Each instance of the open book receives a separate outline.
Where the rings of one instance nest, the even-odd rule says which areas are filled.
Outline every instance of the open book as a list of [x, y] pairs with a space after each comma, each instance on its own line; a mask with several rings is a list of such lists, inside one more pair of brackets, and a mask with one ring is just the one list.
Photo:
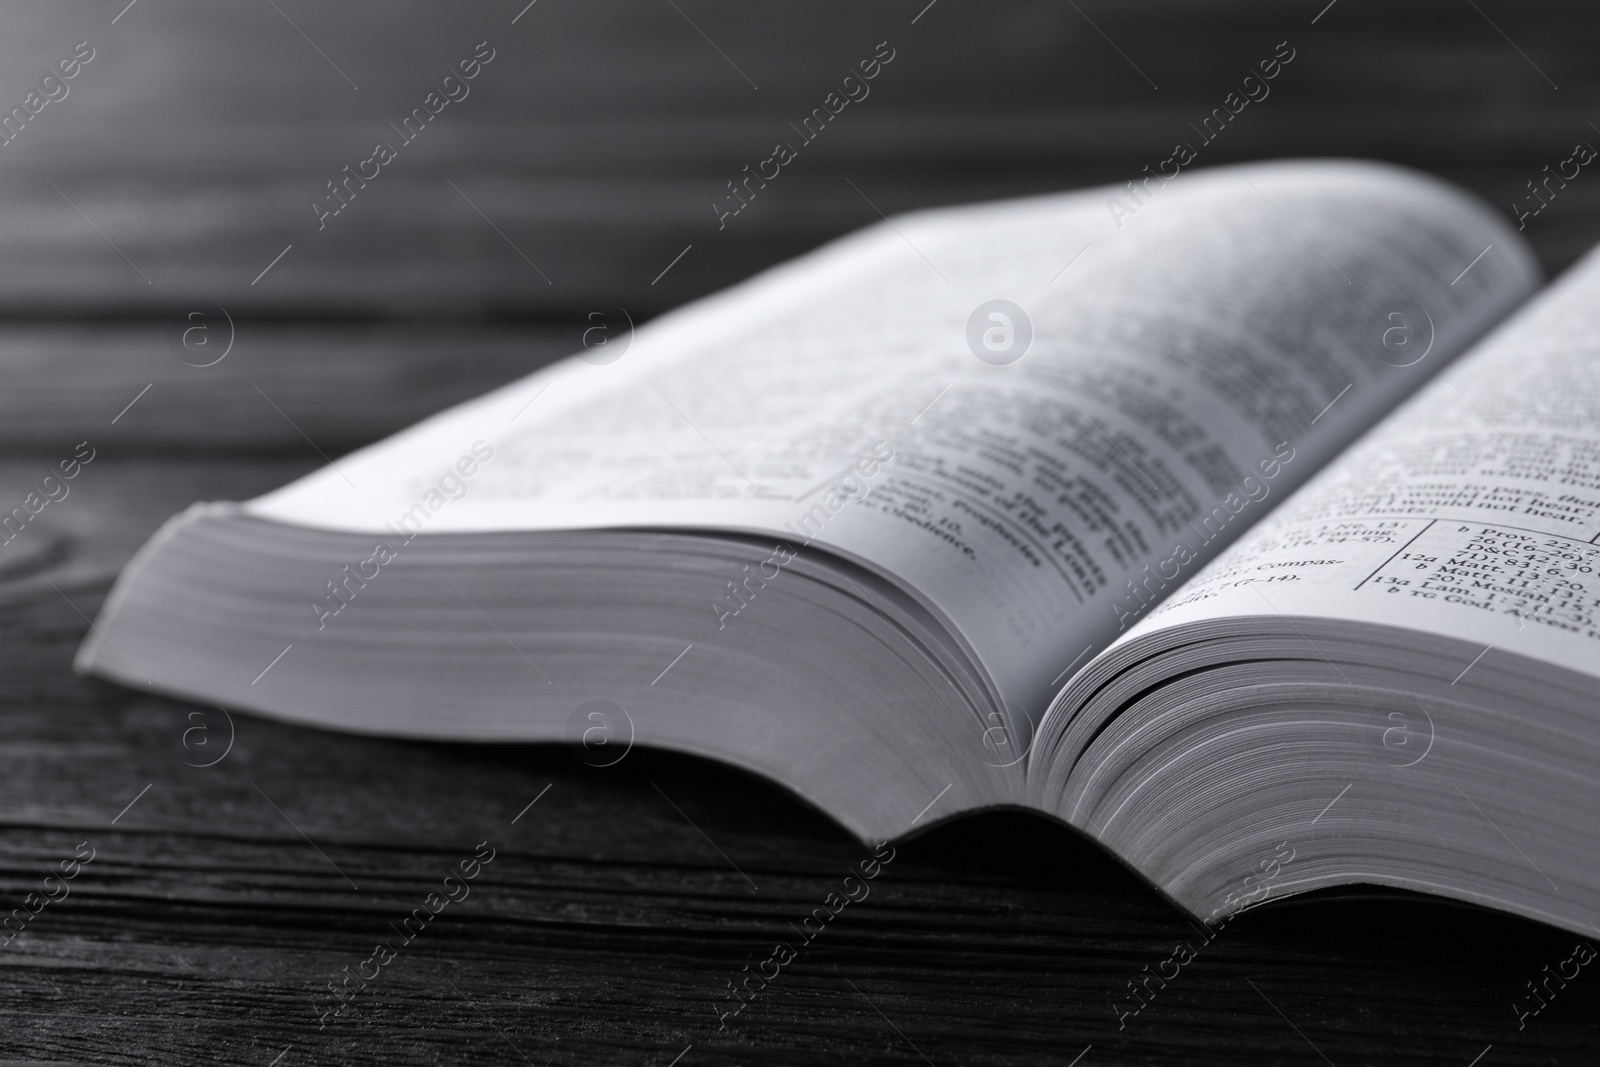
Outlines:
[[1212, 169], [1177, 179], [906, 215], [876, 225], [663, 318], [590, 351], [441, 414], [260, 499], [196, 505], [157, 533], [117, 581], [77, 665], [118, 681], [326, 728], [451, 741], [562, 741], [604, 764], [636, 742], [722, 759], [780, 782], [866, 840], [890, 840], [975, 808], [1022, 807], [1059, 818], [1101, 844], [1198, 917], [1214, 920], [1271, 897], [1346, 882], [1377, 883], [1454, 896], [1582, 932], [1600, 917], [1600, 546], [1600, 259], [1592, 258], [1504, 323], [1540, 282], [1534, 259], [1514, 229], [1479, 202], [1436, 180], [1375, 163], [1299, 162]]

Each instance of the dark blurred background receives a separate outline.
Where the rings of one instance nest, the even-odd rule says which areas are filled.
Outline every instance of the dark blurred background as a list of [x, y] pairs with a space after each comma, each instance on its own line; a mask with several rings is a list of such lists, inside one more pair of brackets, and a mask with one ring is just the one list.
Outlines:
[[[17, 901], [81, 839], [100, 849], [91, 874], [0, 955], [0, 1061], [130, 1063], [679, 1062], [1112, 1063], [1583, 1063], [1600, 1040], [1600, 979], [1585, 973], [1522, 1030], [1511, 1007], [1541, 970], [1568, 957], [1573, 939], [1548, 928], [1412, 895], [1363, 890], [1280, 905], [1243, 917], [1124, 1031], [1110, 1005], [1193, 930], [1177, 911], [1078, 838], [1020, 815], [956, 824], [908, 845], [882, 880], [732, 1032], [716, 1028], [719, 997], [860, 858], [861, 846], [775, 788], [701, 761], [642, 752], [603, 774], [551, 749], [430, 746], [330, 735], [238, 717], [226, 759], [204, 768], [189, 743], [197, 708], [73, 678], [69, 658], [120, 567], [164, 518], [196, 499], [245, 498], [577, 348], [590, 311], [624, 308], [639, 322], [889, 213], [1133, 178], [1158, 161], [1283, 41], [1296, 58], [1201, 154], [1202, 165], [1292, 155], [1396, 160], [1466, 185], [1504, 213], [1581, 140], [1600, 145], [1600, 30], [1592, 4], [1496, 0], [1228, 2], [889, 0], [778, 5], [704, 0], [417, 2], [74, 0], [6, 6], [0, 17], [0, 117], [84, 40], [95, 57], [0, 150], [0, 491], [11, 501], [85, 437], [100, 451], [92, 467], [0, 559], [0, 892]], [[311, 998], [481, 838], [502, 847], [492, 875], [339, 1027], [318, 1032]], [[743, 212], [720, 229], [713, 203], [886, 40], [895, 59]], [[1600, 176], [1583, 170], [1525, 231], [1552, 274], [1600, 239]], [[483, 41], [495, 57], [410, 145], [392, 130]], [[321, 230], [311, 204], [382, 139], [398, 156]], [[182, 363], [168, 342], [200, 310], [219, 331], [225, 308], [236, 346], [214, 367]], [[509, 820], [548, 781], [552, 791], [513, 828]]]
[[[300, 441], [226, 363], [201, 380], [166, 358], [163, 343], [86, 374], [80, 350], [135, 346], [137, 321], [167, 324], [198, 306], [219, 305], [251, 327], [240, 344], [263, 355], [261, 390], [296, 404], [304, 392], [299, 366], [343, 350], [382, 349], [339, 377], [370, 400], [301, 427], [329, 451], [344, 449], [575, 348], [588, 311], [623, 306], [639, 321], [874, 220], [883, 212], [1131, 179], [1164, 157], [1283, 40], [1296, 59], [1201, 155], [1201, 165], [1279, 156], [1364, 156], [1404, 162], [1464, 184], [1510, 216], [1513, 197], [1595, 131], [1597, 19], [1585, 3], [1423, 2], [985, 3], [957, 0], [786, 5], [679, 0], [450, 4], [260, 0], [224, 3], [71, 1], [9, 7], [0, 41], [1, 109], [17, 106], [54, 63], [86, 39], [96, 56], [0, 153], [0, 317], [15, 324], [0, 340], [31, 371], [74, 378], [66, 398], [35, 375], [9, 379], [0, 393], [0, 442], [25, 439], [42, 421], [107, 404], [154, 379], [144, 436], [170, 444], [258, 445], [269, 422], [288, 448]], [[883, 40], [895, 51], [865, 100], [851, 105], [724, 229], [712, 208], [747, 164], [754, 167]], [[1549, 271], [1560, 270], [1600, 236], [1600, 183], [1585, 172], [1527, 227]], [[414, 142], [401, 146], [393, 128], [485, 40], [496, 57]], [[312, 204], [384, 139], [400, 155], [322, 230]], [[433, 366], [444, 348], [458, 355], [449, 375]], [[82, 327], [114, 323], [115, 339]]]
[[[724, 285], [877, 217], [845, 178], [886, 211], [1124, 180], [1161, 158], [1281, 40], [1297, 52], [1283, 76], [1203, 153], [1203, 164], [1282, 156], [1363, 156], [1397, 161], [1459, 181], [1504, 210], [1540, 170], [1595, 133], [1597, 21], [1588, 3], [1370, 2], [1109, 3], [921, 1], [789, 5], [657, 0], [595, 4], [540, 0], [510, 24], [524, 4], [139, 0], [110, 26], [117, 4], [96, 1], [11, 6], [0, 51], [7, 107], [79, 39], [97, 49], [70, 92], [0, 152], [9, 209], [1, 222], [0, 306], [11, 315], [143, 315], [179, 308], [203, 293], [231, 302], [235, 314], [546, 322], [576, 306], [623, 297], [649, 314]], [[710, 207], [745, 163], [754, 164], [884, 39], [897, 57], [853, 106], [722, 233]], [[343, 166], [359, 160], [485, 39], [497, 57], [353, 206], [319, 233], [310, 204]], [[1594, 239], [1595, 190], [1576, 180], [1531, 231], [1550, 269], [1563, 267]], [[550, 278], [548, 285], [446, 181], [452, 181]], [[48, 184], [52, 180], [149, 278], [149, 285]], [[296, 248], [255, 288], [248, 283], [289, 242]], [[696, 248], [653, 289], [648, 283], [689, 242]]]

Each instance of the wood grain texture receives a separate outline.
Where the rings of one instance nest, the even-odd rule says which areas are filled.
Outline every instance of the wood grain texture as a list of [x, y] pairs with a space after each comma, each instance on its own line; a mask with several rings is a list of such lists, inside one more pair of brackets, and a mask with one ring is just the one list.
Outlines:
[[[1198, 935], [1177, 911], [1087, 843], [1043, 820], [1000, 814], [937, 827], [916, 840], [725, 1029], [729, 987], [834, 889], [863, 850], [819, 814], [768, 784], [704, 761], [641, 751], [602, 771], [554, 747], [429, 745], [335, 735], [238, 715], [231, 734], [221, 712], [73, 677], [69, 658], [120, 567], [164, 518], [196, 499], [245, 498], [574, 349], [588, 310], [622, 305], [642, 319], [895, 210], [1135, 177], [1285, 38], [1299, 53], [1272, 92], [1206, 149], [1208, 163], [1283, 155], [1376, 156], [1436, 171], [1481, 193], [1500, 209], [1594, 129], [1598, 27], [1582, 5], [1310, 3], [909, 3], [760, 6], [692, 0], [595, 4], [514, 0], [476, 5], [81, 3], [9, 8], [0, 35], [0, 107], [8, 107], [80, 39], [97, 57], [0, 155], [0, 506], [9, 508], [78, 440], [92, 441], [97, 458], [0, 556], [0, 916], [86, 840], [96, 858], [0, 952], [0, 1063], [308, 1063], [708, 1063], [1473, 1063], [1584, 1063], [1600, 1038], [1600, 978], [1584, 972], [1520, 1031], [1511, 1005], [1573, 939], [1536, 925], [1413, 895], [1358, 890], [1286, 902], [1242, 916], [1119, 1030], [1128, 982]], [[722, 232], [710, 202], [883, 39], [898, 50], [872, 91]], [[320, 233], [308, 202], [483, 39], [498, 51], [472, 89]], [[318, 1000], [483, 840], [498, 856], [335, 1021], [320, 1031]], [[1548, 269], [1559, 269], [1600, 238], [1600, 179], [1584, 173], [1527, 227]], [[186, 367], [167, 347], [188, 311], [219, 306], [234, 316], [238, 347], [214, 367]]]
[[[167, 339], [187, 322], [207, 322], [218, 353], [231, 331], [214, 306], [208, 318], [86, 323], [34, 322], [10, 324], [0, 331], [0, 444], [11, 452], [68, 453], [78, 440], [107, 441], [122, 454], [198, 450], [247, 456], [275, 452], [319, 458], [317, 450], [333, 458], [580, 349], [584, 324], [493, 325], [440, 322], [408, 324], [239, 320], [232, 325], [233, 350], [213, 366], [192, 366], [175, 358]], [[196, 361], [212, 355], [199, 347]]]
[[[1341, 0], [1312, 26], [1316, 6], [1253, 0], [1198, 6], [1168, 2], [1112, 5], [938, 3], [912, 25], [924, 2], [749, 7], [705, 0], [588, 5], [541, 0], [513, 25], [521, 0], [446, 6], [361, 0], [324, 8], [301, 1], [217, 9], [198, 0], [138, 4], [113, 25], [98, 0], [9, 11], [0, 56], [15, 100], [80, 38], [97, 50], [70, 90], [2, 148], [7, 209], [0, 218], [0, 314], [164, 314], [205, 298], [240, 314], [567, 317], [578, 304], [621, 303], [643, 316], [729, 283], [890, 211], [1132, 178], [1167, 155], [1280, 40], [1297, 52], [1264, 101], [1245, 110], [1200, 156], [1204, 164], [1277, 156], [1370, 156], [1408, 163], [1465, 183], [1507, 213], [1528, 182], [1590, 137], [1600, 28], [1579, 0], [1529, 6]], [[746, 210], [721, 230], [712, 207], [744, 166], [762, 160], [880, 40], [896, 50], [864, 101], [848, 107]], [[354, 166], [482, 40], [496, 59], [321, 231], [310, 205], [347, 164]], [[1549, 268], [1559, 269], [1595, 240], [1600, 181], [1575, 180], [1529, 228]], [[656, 276], [689, 244], [694, 249], [655, 285]], [[257, 284], [250, 283], [288, 245], [294, 248]]]

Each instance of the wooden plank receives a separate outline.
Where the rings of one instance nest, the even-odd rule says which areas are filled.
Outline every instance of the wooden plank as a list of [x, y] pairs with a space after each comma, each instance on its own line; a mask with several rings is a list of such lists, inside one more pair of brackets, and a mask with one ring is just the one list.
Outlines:
[[[1035, 1], [1004, 10], [941, 2], [911, 25], [919, 3], [869, 9], [834, 2], [755, 16], [730, 3], [535, 6], [513, 27], [516, 2], [466, 11], [366, 3], [213, 9], [193, 1], [137, 5], [112, 26], [98, 8], [40, 8], [13, 15], [0, 63], [33, 78], [83, 38], [98, 50], [63, 100], [49, 105], [4, 149], [6, 212], [0, 214], [0, 316], [167, 314], [195, 300], [222, 302], [243, 317], [289, 313], [447, 318], [566, 317], [575, 305], [621, 301], [646, 316], [877, 218], [876, 212], [1125, 180], [1166, 156], [1281, 39], [1297, 51], [1266, 99], [1242, 112], [1201, 154], [1205, 164], [1274, 156], [1336, 155], [1384, 157], [1459, 179], [1506, 212], [1528, 182], [1594, 132], [1584, 107], [1600, 30], [1575, 3], [1494, 12], [1494, 24], [1468, 6], [1440, 3], [1391, 8], [1345, 0], [1319, 19], [1269, 3], [1232, 3], [1225, 14], [1173, 5], [1083, 10]], [[896, 48], [894, 62], [739, 216], [721, 230], [712, 203], [727, 198], [726, 183], [760, 160], [881, 40]], [[497, 52], [472, 85], [321, 229], [311, 204], [346, 165], [353, 166], [481, 40]], [[1600, 236], [1600, 194], [1578, 179], [1531, 235], [1554, 270]], [[659, 273], [689, 244], [694, 250], [657, 282]]]
[[317, 449], [333, 457], [405, 427], [449, 405], [473, 397], [581, 348], [586, 319], [578, 313], [570, 325], [479, 327], [445, 324], [301, 323], [230, 319], [218, 305], [194, 305], [206, 309], [132, 324], [0, 323], [0, 448], [66, 456], [75, 442], [87, 439], [123, 454], [199, 448], [213, 454], [279, 451], [321, 462]]

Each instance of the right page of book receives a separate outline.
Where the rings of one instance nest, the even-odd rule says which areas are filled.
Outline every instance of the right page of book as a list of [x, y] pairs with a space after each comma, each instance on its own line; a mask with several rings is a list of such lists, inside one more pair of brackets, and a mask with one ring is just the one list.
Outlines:
[[1309, 616], [1414, 628], [1600, 675], [1600, 276], [1600, 253], [1593, 253], [1368, 434], [1129, 633], [1128, 638], [1200, 620], [1249, 615]]

